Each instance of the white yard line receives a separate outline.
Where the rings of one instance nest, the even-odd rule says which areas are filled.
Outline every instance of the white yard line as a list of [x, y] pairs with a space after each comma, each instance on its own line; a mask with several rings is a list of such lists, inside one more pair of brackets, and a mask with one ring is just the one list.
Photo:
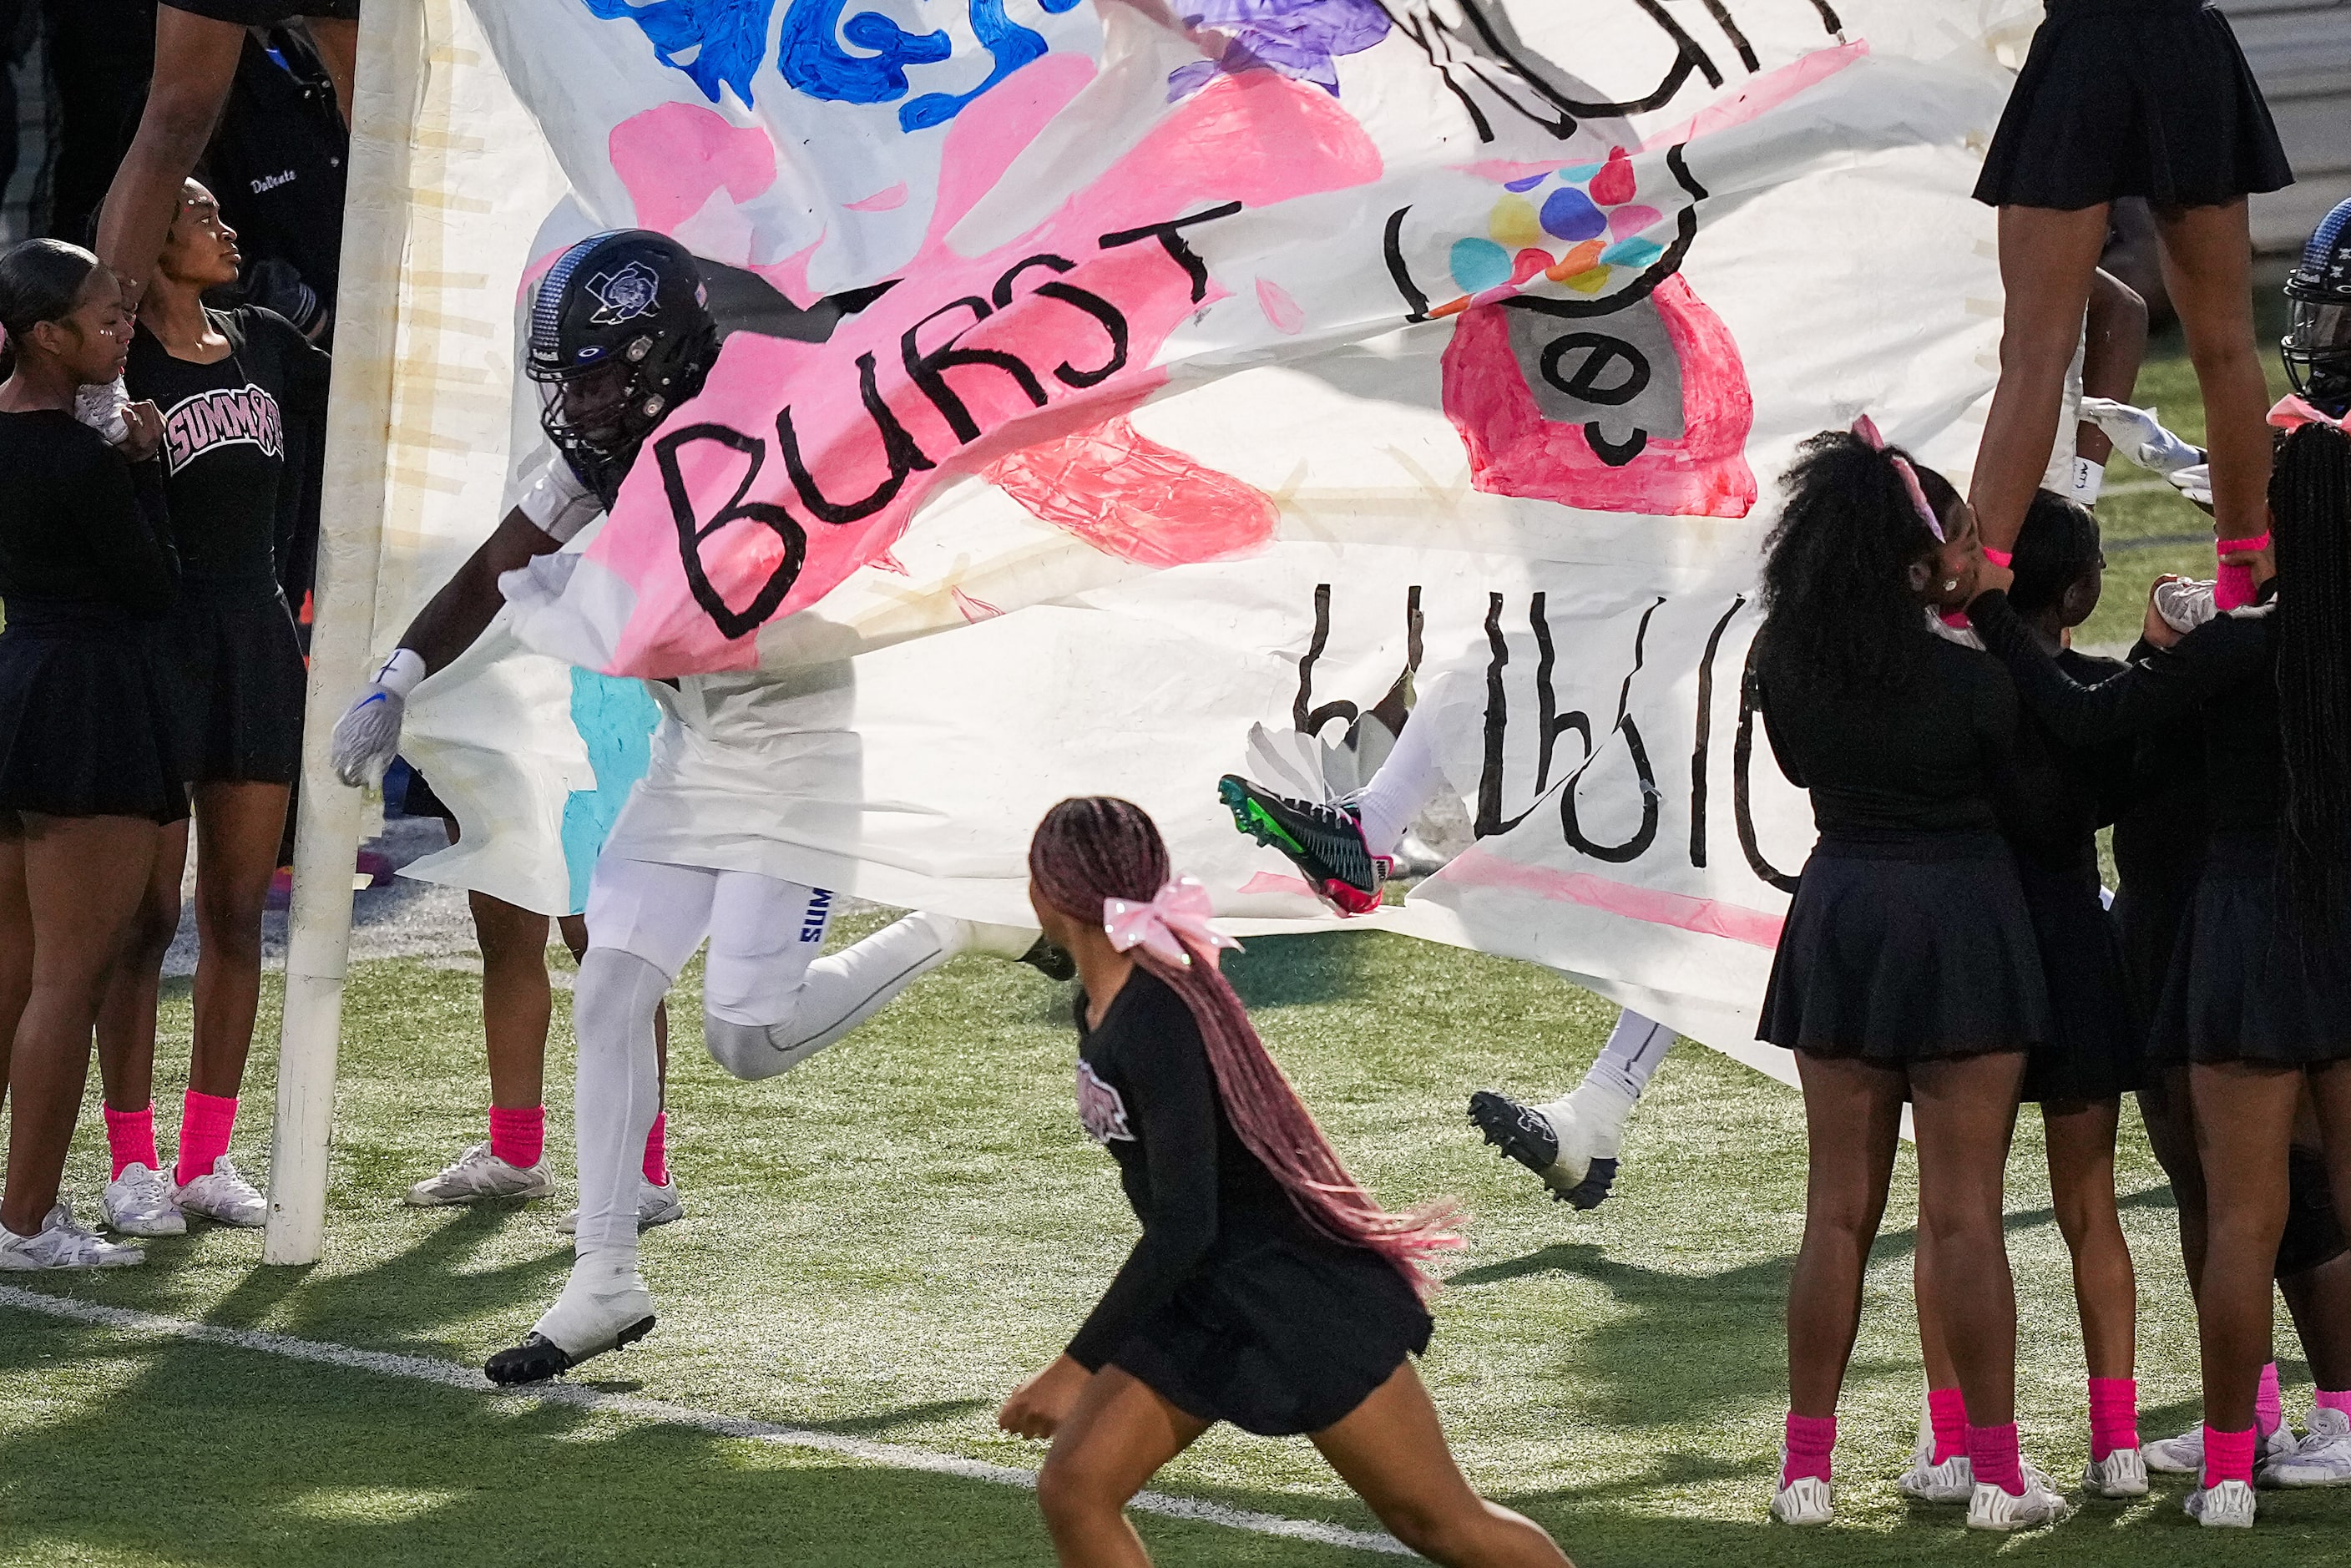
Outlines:
[[[0, 1305], [147, 1338], [174, 1338], [438, 1385], [467, 1393], [547, 1402], [705, 1431], [716, 1436], [822, 1451], [881, 1467], [934, 1473], [998, 1485], [1034, 1489], [1035, 1472], [889, 1442], [768, 1423], [569, 1384], [550, 1383], [522, 1391], [499, 1391], [475, 1368], [460, 1364], [311, 1341], [263, 1331], [238, 1329], [99, 1304], [0, 1285]], [[1129, 1504], [1134, 1510], [1261, 1534], [1398, 1556], [1415, 1555], [1390, 1536], [1226, 1506], [1210, 1501], [1145, 1490]]]

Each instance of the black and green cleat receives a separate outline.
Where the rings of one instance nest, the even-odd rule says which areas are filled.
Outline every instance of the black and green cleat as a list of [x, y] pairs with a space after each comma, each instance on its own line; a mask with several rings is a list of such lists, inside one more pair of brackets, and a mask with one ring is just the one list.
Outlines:
[[1390, 861], [1371, 852], [1353, 807], [1311, 802], [1274, 794], [1236, 774], [1223, 776], [1217, 787], [1220, 800], [1231, 810], [1237, 828], [1260, 844], [1279, 850], [1295, 864], [1315, 894], [1343, 915], [1363, 915], [1379, 907]]

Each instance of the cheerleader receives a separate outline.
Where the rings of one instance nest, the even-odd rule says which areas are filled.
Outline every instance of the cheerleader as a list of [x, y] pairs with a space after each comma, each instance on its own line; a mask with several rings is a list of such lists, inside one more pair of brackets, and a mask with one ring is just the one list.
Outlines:
[[[2009, 101], [1974, 194], [2000, 210], [2000, 258], [2007, 291], [2000, 378], [1977, 465], [1974, 495], [1988, 555], [1997, 563], [2012, 545], [2055, 441], [2062, 392], [2116, 198], [2143, 196], [2153, 204], [2172, 298], [2184, 326], [2209, 416], [2219, 535], [2223, 553], [2268, 533], [2263, 494], [2272, 454], [2262, 415], [2268, 402], [2252, 318], [2247, 194], [2281, 189], [2293, 178], [2264, 102], [2225, 17], [2203, 0], [2048, 0], [2047, 14]], [[2234, 571], [2223, 576], [2223, 606], [2248, 601], [2251, 584]]]
[[1457, 1243], [1434, 1213], [1385, 1214], [1347, 1173], [1217, 969], [1217, 949], [1234, 945], [1209, 926], [1207, 894], [1191, 879], [1172, 879], [1165, 844], [1148, 815], [1123, 800], [1066, 800], [1047, 814], [1029, 849], [1031, 901], [1047, 936], [1073, 956], [1080, 976], [1078, 1102], [1085, 1131], [1113, 1155], [1144, 1235], [1062, 1356], [1012, 1394], [998, 1415], [1004, 1430], [1053, 1440], [1038, 1483], [1039, 1500], [1063, 1565], [1148, 1563], [1123, 1508], [1158, 1469], [1220, 1419], [1266, 1436], [1305, 1434], [1405, 1545], [1439, 1563], [1564, 1567], [1568, 1561], [1539, 1526], [1476, 1495], [1459, 1473], [1413, 1362], [1431, 1334], [1423, 1261]]
[[[2131, 1025], [2120, 942], [2102, 902], [2095, 831], [2112, 816], [2131, 772], [2129, 747], [2071, 747], [2029, 722], [2020, 737], [2013, 798], [2002, 810], [2049, 993], [2053, 1038], [2030, 1058], [2021, 1096], [2041, 1105], [2054, 1210], [2071, 1258], [2088, 1375], [2091, 1454], [2083, 1490], [2107, 1498], [2140, 1497], [2148, 1490], [2136, 1425], [2134, 1269], [2116, 1210], [2114, 1166], [2122, 1093], [2143, 1084], [2141, 1040]], [[2085, 509], [2045, 489], [2037, 494], [2014, 552], [2012, 602], [2042, 647], [2076, 679], [2088, 685], [2122, 672], [2122, 664], [2068, 648], [2066, 633], [2090, 617], [2101, 596], [2104, 565], [2096, 522]], [[1916, 1260], [1916, 1294], [1928, 1385], [1928, 1439], [1899, 1487], [1906, 1494], [1930, 1502], [1967, 1502], [1972, 1492], [1964, 1405], [1944, 1339], [1933, 1232], [1922, 1230]]]
[[86, 1079], [93, 1022], [154, 863], [161, 826], [186, 816], [169, 698], [152, 669], [138, 620], [169, 611], [179, 576], [154, 458], [163, 424], [149, 403], [123, 409], [124, 434], [113, 444], [75, 418], [78, 394], [120, 378], [131, 329], [117, 282], [88, 250], [38, 238], [0, 256], [0, 314], [9, 372], [0, 390], [0, 1051], [11, 1115], [5, 1194], [0, 1197], [0, 1270], [99, 1267], [139, 1263], [139, 1249], [105, 1241], [75, 1222], [57, 1191]]
[[[2183, 638], [2152, 612], [2147, 626], [2156, 654], [2095, 687], [2079, 686], [2038, 647], [2002, 592], [2008, 573], [1990, 566], [1970, 615], [1986, 643], [2008, 665], [2028, 706], [2055, 733], [2078, 745], [2140, 732], [2195, 713], [2202, 735], [2210, 848], [2171, 956], [2149, 1050], [2158, 1061], [2186, 1062], [2209, 1217], [2198, 1305], [2204, 1386], [2203, 1476], [2185, 1505], [2205, 1526], [2252, 1526], [2261, 1373], [2270, 1351], [2273, 1277], [2289, 1214], [2291, 1154], [2297, 1107], [2306, 1089], [2321, 1124], [2338, 1213], [2351, 1196], [2351, 438], [2327, 422], [2311, 422], [2283, 442], [2272, 498], [2276, 534], [2274, 591], [2259, 605], [2216, 616]], [[2272, 567], [2268, 551], [2241, 551], [2235, 562], [2261, 580]]]
[[199, 851], [195, 894], [199, 943], [192, 1053], [174, 1164], [166, 1180], [157, 1151], [151, 1094], [161, 965], [177, 930], [189, 825], [185, 819], [165, 829], [130, 948], [99, 1022], [112, 1175], [103, 1202], [109, 1228], [137, 1237], [181, 1234], [190, 1213], [232, 1227], [259, 1228], [267, 1202], [228, 1156], [258, 1006], [264, 909], [298, 773], [307, 673], [300, 642], [277, 573], [276, 539], [289, 535], [301, 488], [287, 471], [290, 439], [324, 414], [330, 360], [281, 317], [259, 308], [212, 310], [203, 294], [236, 283], [242, 256], [211, 192], [188, 181], [140, 312], [125, 377], [128, 392], [163, 411], [165, 488], [183, 562], [183, 590], [171, 614], [148, 628], [155, 664], [173, 687]]
[[1869, 421], [1807, 442], [1787, 479], [1788, 505], [1769, 542], [1754, 668], [1761, 710], [1783, 773], [1811, 794], [1819, 834], [1785, 924], [1762, 1007], [1759, 1038], [1795, 1051], [1810, 1127], [1807, 1213], [1788, 1304], [1791, 1406], [1774, 1516], [1790, 1524], [1823, 1524], [1832, 1517], [1831, 1463], [1838, 1396], [1857, 1329], [1866, 1258], [1882, 1218], [1906, 1098], [1913, 1106], [1918, 1153], [1920, 1228], [1934, 1250], [1937, 1312], [1964, 1402], [1971, 1474], [1968, 1526], [2002, 1531], [2064, 1519], [2069, 1503], [2019, 1457], [2014, 1412], [2015, 1309], [2001, 1216], [2002, 1174], [2027, 1050], [2054, 1038], [2032, 920], [2011, 852], [1998, 832], [1993, 797], [2013, 772], [2019, 719], [2014, 692], [1995, 661], [1931, 632], [1928, 612], [1966, 601], [1976, 561], [1974, 517], [1946, 480], [1886, 447]]

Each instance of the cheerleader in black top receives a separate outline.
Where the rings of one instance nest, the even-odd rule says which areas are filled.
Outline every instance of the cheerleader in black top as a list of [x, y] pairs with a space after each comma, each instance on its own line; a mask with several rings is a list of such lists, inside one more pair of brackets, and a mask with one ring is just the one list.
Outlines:
[[73, 1221], [57, 1191], [83, 1090], [94, 1019], [154, 862], [160, 824], [185, 814], [166, 695], [154, 677], [136, 622], [170, 609], [178, 574], [153, 457], [162, 429], [152, 406], [131, 405], [120, 448], [76, 420], [77, 392], [119, 377], [131, 329], [118, 285], [87, 250], [34, 239], [0, 256], [0, 316], [13, 364], [0, 393], [0, 1051], [11, 1115], [5, 1197], [0, 1197], [0, 1270], [138, 1263], [138, 1250], [105, 1242]]
[[[2209, 1211], [2199, 1312], [2206, 1403], [2202, 1485], [2188, 1498], [2188, 1510], [2209, 1526], [2252, 1523], [2257, 1392], [2271, 1338], [2271, 1281], [2289, 1207], [2289, 1156], [2298, 1103], [2306, 1085], [2322, 1126], [2338, 1211], [2351, 1204], [2351, 438], [2328, 423], [2311, 423], [2283, 442], [2273, 497], [2276, 597], [2257, 609], [2220, 615], [2181, 639], [2151, 614], [2148, 639], [2171, 645], [2095, 687], [2079, 686], [2035, 645], [2001, 592], [1990, 591], [1970, 609], [1980, 634], [2009, 666], [2028, 706], [2058, 735], [2086, 744], [2153, 728], [2194, 711], [2202, 727], [2210, 839], [2205, 867], [2173, 952], [2149, 1049], [2157, 1060], [2187, 1062]], [[2271, 558], [2257, 552], [2244, 562], [2260, 580]], [[1992, 568], [1984, 580], [1997, 590], [2006, 575]]]
[[1965, 601], [1978, 563], [1973, 517], [1946, 480], [1886, 448], [1866, 419], [1855, 431], [1814, 437], [1787, 477], [1788, 505], [1770, 541], [1762, 594], [1767, 614], [1752, 656], [1759, 704], [1783, 773], [1811, 793], [1819, 832], [1779, 943], [1758, 1036], [1796, 1051], [1810, 1130], [1807, 1212], [1788, 1305], [1791, 1407], [1774, 1516], [1788, 1523], [1823, 1524], [1833, 1516], [1830, 1469], [1839, 1391], [1857, 1330], [1864, 1270], [1883, 1214], [1906, 1098], [1913, 1103], [1919, 1162], [1919, 1221], [1938, 1257], [1938, 1310], [1965, 1400], [1971, 1472], [1969, 1525], [2002, 1531], [2064, 1518], [2066, 1502], [2019, 1458], [2013, 1412], [2015, 1309], [2001, 1220], [2002, 1172], [2027, 1050], [2053, 1038], [2032, 926], [2010, 850], [1999, 834], [1993, 798], [2013, 769], [2019, 719], [2013, 690], [1996, 661], [1930, 632], [1928, 611]]
[[[2048, 0], [2047, 16], [2013, 90], [1987, 159], [1975, 198], [2000, 209], [2000, 254], [2006, 295], [2001, 378], [1981, 444], [1973, 490], [1987, 551], [1997, 563], [2011, 547], [2056, 438], [2063, 389], [2116, 198], [2146, 197], [2156, 214], [2168, 281], [2188, 337], [2209, 417], [2219, 536], [2222, 550], [2267, 534], [2264, 492], [2272, 453], [2263, 417], [2268, 402], [2252, 317], [2247, 193], [2282, 189], [2293, 178], [2265, 104], [2224, 16], [2203, 0]], [[2222, 581], [2226, 603], [2249, 599], [2251, 587], [2231, 573]]]
[[1436, 1213], [1385, 1214], [1347, 1173], [1259, 1039], [1221, 974], [1205, 892], [1188, 879], [1172, 880], [1165, 843], [1146, 813], [1123, 800], [1064, 800], [1040, 824], [1029, 852], [1031, 901], [1047, 935], [1073, 956], [1080, 975], [1078, 1097], [1082, 1125], [1113, 1155], [1144, 1236], [1064, 1354], [1008, 1399], [998, 1418], [1005, 1430], [1054, 1440], [1037, 1490], [1061, 1564], [1144, 1565], [1149, 1558], [1122, 1511], [1155, 1471], [1220, 1419], [1265, 1435], [1305, 1434], [1404, 1543], [1439, 1563], [1563, 1568], [1568, 1561], [1539, 1526], [1476, 1496], [1454, 1465], [1434, 1408], [1411, 1364], [1430, 1335], [1422, 1261], [1457, 1243]]
[[[2131, 1023], [2119, 937], [2102, 901], [2095, 832], [2111, 819], [2130, 782], [2129, 744], [2071, 747], [2029, 719], [2019, 735], [2012, 796], [2001, 801], [2001, 826], [2011, 846], [2050, 997], [2051, 1037], [2028, 1061], [2022, 1098], [2041, 1104], [2053, 1206], [2070, 1255], [2087, 1367], [2091, 1454], [2083, 1489], [2110, 1498], [2137, 1497], [2148, 1490], [2136, 1426], [2134, 1268], [2117, 1213], [2114, 1166], [2122, 1093], [2143, 1083], [2141, 1038]], [[2085, 508], [2047, 490], [2038, 493], [2015, 551], [2012, 601], [2043, 646], [2076, 679], [2089, 684], [2121, 672], [2123, 665], [2065, 647], [2065, 632], [2087, 620], [2101, 598], [2104, 565], [2097, 523]], [[1943, 1299], [1932, 1233], [1922, 1231], [1915, 1263], [1932, 1441], [1900, 1483], [1905, 1494], [1928, 1501], [1963, 1501], [1971, 1494], [1964, 1405], [1936, 1310]]]
[[156, 1151], [151, 1098], [156, 1001], [162, 962], [178, 925], [188, 827], [183, 822], [164, 834], [131, 954], [110, 994], [99, 1033], [114, 1173], [104, 1199], [109, 1224], [129, 1235], [176, 1234], [190, 1213], [235, 1226], [259, 1227], [266, 1202], [227, 1155], [259, 998], [263, 914], [298, 768], [307, 674], [298, 634], [276, 570], [275, 549], [301, 497], [287, 474], [288, 432], [322, 414], [330, 361], [289, 324], [266, 308], [208, 309], [203, 294], [236, 282], [241, 256], [210, 192], [189, 181], [142, 305], [125, 377], [131, 393], [162, 409], [165, 486], [183, 564], [183, 592], [171, 616], [150, 628], [157, 662], [175, 688], [199, 843], [195, 900], [200, 943], [191, 1063], [174, 1165], [166, 1182]]

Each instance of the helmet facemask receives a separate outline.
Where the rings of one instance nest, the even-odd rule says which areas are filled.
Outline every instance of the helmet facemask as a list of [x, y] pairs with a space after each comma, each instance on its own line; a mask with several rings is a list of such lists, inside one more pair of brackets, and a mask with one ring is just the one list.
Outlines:
[[2293, 298], [2291, 304], [2291, 329], [2280, 347], [2285, 369], [2297, 392], [2314, 405], [2335, 416], [2351, 408], [2351, 302]]

